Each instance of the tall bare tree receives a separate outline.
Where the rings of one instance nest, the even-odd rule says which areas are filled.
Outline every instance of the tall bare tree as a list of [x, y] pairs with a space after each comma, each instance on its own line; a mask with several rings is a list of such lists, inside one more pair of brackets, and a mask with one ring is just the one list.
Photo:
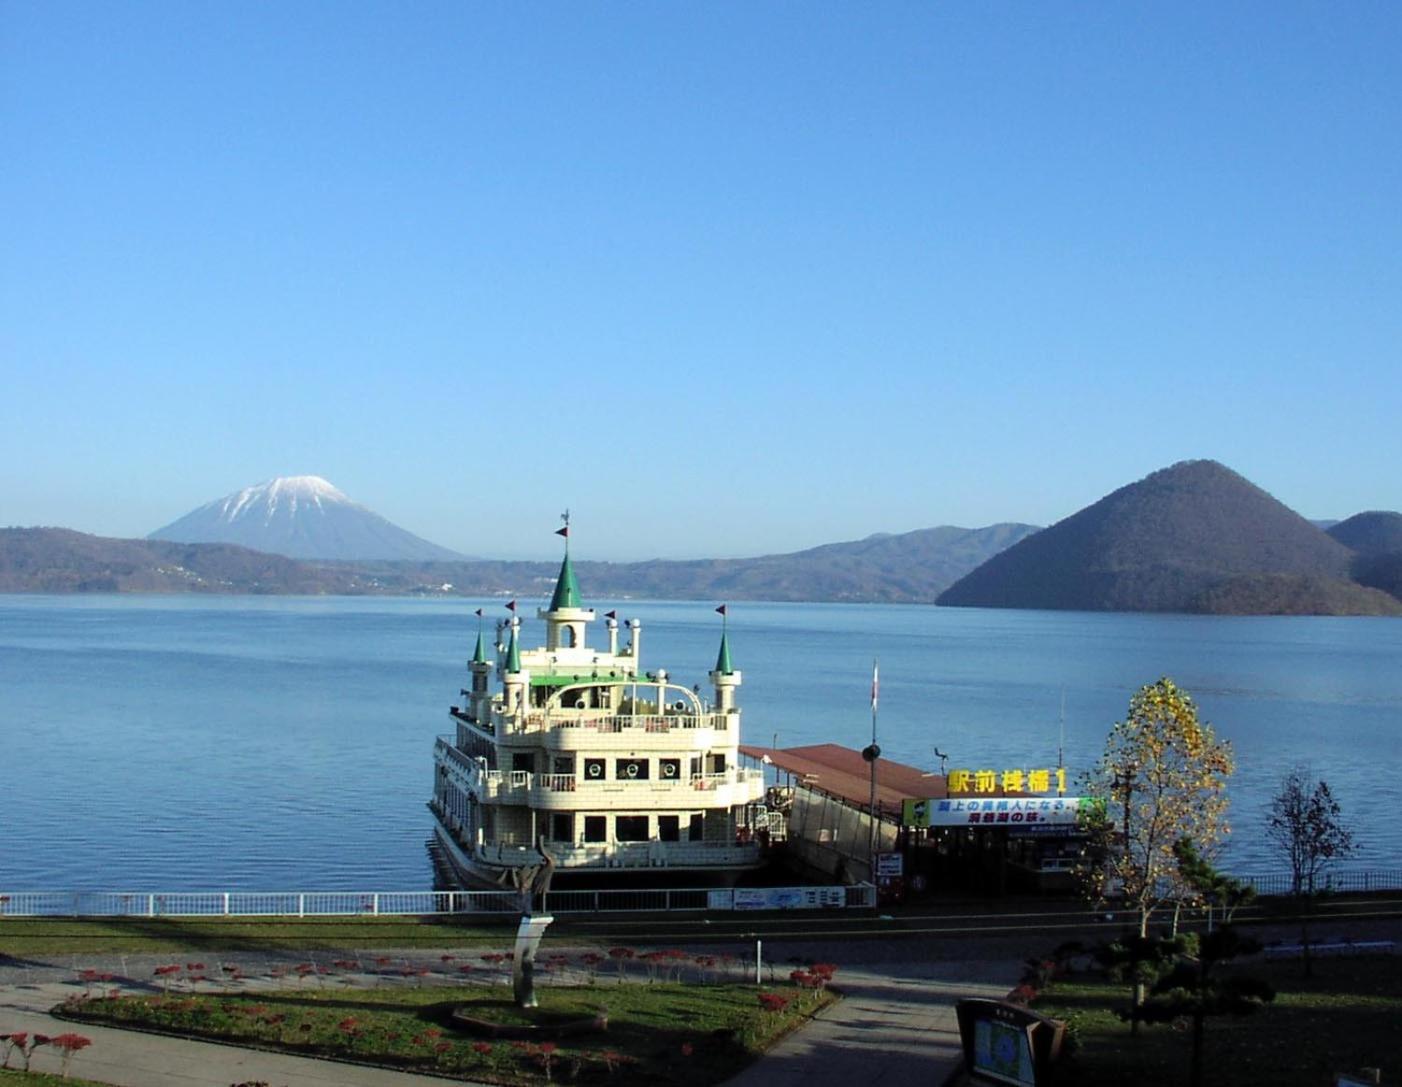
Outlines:
[[1286, 775], [1269, 808], [1267, 838], [1287, 860], [1291, 869], [1292, 893], [1296, 899], [1301, 930], [1301, 944], [1304, 974], [1309, 977], [1313, 974], [1310, 935], [1311, 900], [1327, 888], [1319, 884], [1331, 864], [1354, 854], [1358, 848], [1351, 830], [1344, 821], [1341, 809], [1325, 780], [1314, 781], [1308, 771], [1298, 765]]
[[1353, 855], [1358, 849], [1352, 832], [1343, 819], [1341, 809], [1325, 780], [1314, 781], [1306, 769], [1296, 766], [1285, 776], [1270, 805], [1267, 837], [1289, 864], [1292, 878], [1292, 893], [1297, 896], [1315, 894], [1318, 882], [1333, 862]]

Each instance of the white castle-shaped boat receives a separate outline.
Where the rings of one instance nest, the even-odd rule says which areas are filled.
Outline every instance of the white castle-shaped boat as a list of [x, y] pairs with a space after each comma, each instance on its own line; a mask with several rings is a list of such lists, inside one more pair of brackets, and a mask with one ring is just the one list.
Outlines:
[[614, 612], [606, 615], [607, 648], [590, 648], [586, 634], [595, 612], [583, 606], [566, 539], [566, 553], [549, 607], [536, 612], [545, 623], [545, 645], [523, 649], [520, 617], [498, 624], [494, 663], [479, 630], [464, 707], [451, 707], [456, 733], [436, 740], [433, 810], [440, 853], [463, 883], [509, 884], [514, 869], [542, 864], [545, 850], [554, 861], [556, 882], [612, 882], [616, 876], [647, 869], [659, 881], [673, 874], [703, 883], [730, 882], [743, 870], [762, 864], [760, 843], [748, 832], [754, 815], [763, 824], [764, 773], [738, 766], [740, 714], [735, 695], [743, 677], [733, 666], [724, 625], [715, 667], [709, 674], [715, 700], [704, 701], [696, 690], [669, 682], [667, 671], [640, 671], [641, 623], [627, 620], [628, 643], [619, 649], [620, 627]]

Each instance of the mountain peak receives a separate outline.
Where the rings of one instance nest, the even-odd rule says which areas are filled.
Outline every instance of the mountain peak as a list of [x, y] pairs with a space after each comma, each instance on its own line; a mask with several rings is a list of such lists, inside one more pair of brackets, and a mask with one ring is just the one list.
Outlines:
[[271, 518], [284, 504], [294, 515], [299, 503], [311, 503], [319, 507], [325, 501], [354, 506], [345, 494], [324, 478], [312, 474], [286, 477], [279, 477], [243, 489], [207, 505], [206, 509], [217, 510], [217, 515], [228, 522], [257, 513]]
[[153, 533], [148, 538], [190, 543], [232, 543], [261, 551], [303, 559], [342, 560], [455, 560], [462, 556], [409, 533], [351, 499], [322, 476], [302, 475], [275, 478], [240, 490], [205, 505]]
[[1176, 611], [1195, 610], [1203, 593], [1234, 577], [1277, 575], [1340, 579], [1348, 574], [1348, 550], [1257, 486], [1215, 460], [1182, 461], [1121, 488], [1049, 528], [1022, 541], [983, 564], [944, 593], [938, 603], [967, 606], [1058, 608], [1085, 610]]

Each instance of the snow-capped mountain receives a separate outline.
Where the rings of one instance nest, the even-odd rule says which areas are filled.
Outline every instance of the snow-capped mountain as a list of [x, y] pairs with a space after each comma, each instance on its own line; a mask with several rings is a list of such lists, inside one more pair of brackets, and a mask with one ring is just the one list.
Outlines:
[[343, 492], [318, 475], [277, 478], [218, 499], [151, 533], [148, 538], [189, 543], [225, 542], [295, 558], [330, 560], [459, 560], [464, 557], [412, 534], [348, 498]]

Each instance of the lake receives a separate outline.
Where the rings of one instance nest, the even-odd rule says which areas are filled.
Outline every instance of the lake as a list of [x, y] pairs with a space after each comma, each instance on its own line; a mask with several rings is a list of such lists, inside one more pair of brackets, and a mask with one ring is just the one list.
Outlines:
[[[431, 887], [429, 798], [434, 736], [452, 731], [448, 705], [459, 701], [477, 628], [474, 608], [505, 617], [502, 602], [452, 599], [129, 596], [0, 596], [0, 890], [405, 890]], [[1137, 687], [1168, 674], [1193, 694], [1205, 718], [1237, 751], [1228, 866], [1241, 874], [1282, 870], [1262, 840], [1263, 811], [1285, 771], [1299, 762], [1329, 782], [1364, 848], [1355, 863], [1372, 869], [1402, 866], [1402, 828], [1392, 799], [1402, 767], [1402, 621], [1370, 618], [1214, 617], [948, 609], [913, 606], [739, 603], [730, 606], [729, 629], [746, 742], [792, 746], [829, 741], [859, 748], [869, 741], [871, 661], [881, 659], [880, 744], [890, 758], [938, 770], [937, 745], [954, 768], [1055, 767], [1064, 724], [1064, 760], [1074, 776], [1094, 764]], [[642, 620], [642, 666], [667, 668], [676, 682], [704, 685], [719, 643], [720, 620], [710, 603], [600, 601], [588, 604]], [[521, 602], [528, 644], [544, 640], [533, 602]]]

